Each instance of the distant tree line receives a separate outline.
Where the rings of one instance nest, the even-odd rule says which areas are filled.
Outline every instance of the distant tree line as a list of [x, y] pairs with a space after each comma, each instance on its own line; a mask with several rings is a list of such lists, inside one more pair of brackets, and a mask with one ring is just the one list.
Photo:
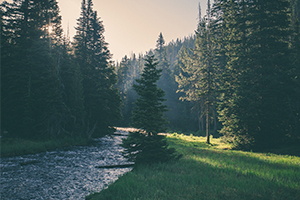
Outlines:
[[1, 8], [1, 131], [5, 136], [38, 139], [43, 139], [80, 136], [89, 138], [105, 134], [111, 130], [113, 123], [120, 115], [120, 98], [116, 87], [117, 77], [110, 60], [111, 56], [103, 35], [104, 29], [102, 22], [93, 7], [92, 0], [82, 0], [81, 11], [76, 28], [76, 34], [72, 43], [63, 33], [57, 0], [14, 0], [13, 3], [2, 2]]
[[[174, 130], [206, 130], [208, 144], [210, 134], [216, 135], [220, 133], [227, 141], [232, 143], [238, 148], [258, 150], [268, 148], [275, 148], [283, 145], [300, 144], [300, 104], [299, 21], [300, 2], [296, 0], [269, 0], [263, 1], [241, 0], [217, 0], [211, 5], [209, 0], [206, 16], [201, 17], [201, 8], [199, 8], [199, 21], [195, 35], [182, 41], [178, 40], [165, 46], [162, 34], [159, 34], [155, 50], [150, 50], [147, 54], [154, 54], [159, 62], [158, 68], [163, 69], [161, 79], [156, 84], [166, 92], [166, 104], [170, 110], [165, 115], [169, 122], [169, 127]], [[130, 124], [130, 115], [136, 95], [131, 87], [143, 68], [143, 55], [136, 58], [135, 53], [131, 59], [126, 56], [116, 65], [119, 81], [118, 87], [123, 101], [122, 112], [125, 117], [125, 125]]]
[[149, 55], [154, 55], [158, 62], [157, 68], [162, 70], [161, 78], [157, 81], [157, 86], [165, 91], [165, 98], [167, 99], [163, 104], [168, 106], [169, 111], [165, 112], [165, 118], [169, 121], [168, 127], [173, 130], [188, 131], [198, 131], [197, 115], [197, 111], [192, 109], [194, 103], [179, 101], [180, 94], [176, 93], [178, 86], [175, 80], [175, 76], [179, 71], [178, 56], [184, 48], [193, 48], [195, 39], [194, 35], [173, 41], [166, 45], [165, 46], [165, 41], [162, 33], [160, 33], [156, 42], [156, 48], [148, 51], [145, 55], [139, 54], [140, 55], [132, 54], [130, 58], [127, 55], [122, 58], [121, 62], [116, 63], [117, 74], [118, 78], [118, 87], [122, 101], [121, 109], [122, 115], [122, 119], [117, 124], [121, 126], [129, 126], [133, 123], [131, 118], [135, 100], [138, 97], [132, 86], [136, 83], [136, 79], [139, 79], [144, 67], [145, 63], [144, 59]]

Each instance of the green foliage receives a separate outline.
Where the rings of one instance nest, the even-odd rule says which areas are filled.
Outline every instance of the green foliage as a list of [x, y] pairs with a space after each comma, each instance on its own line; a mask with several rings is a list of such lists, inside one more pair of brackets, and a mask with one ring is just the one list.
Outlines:
[[149, 199], [196, 199], [212, 200], [223, 199], [243, 200], [256, 199], [289, 199], [294, 200], [299, 199], [300, 195], [299, 185], [300, 169], [300, 158], [295, 156], [290, 156], [278, 155], [267, 153], [258, 153], [228, 150], [224, 150], [231, 147], [220, 142], [220, 139], [211, 139], [211, 145], [206, 144], [206, 137], [187, 136], [176, 134], [172, 134], [166, 138], [170, 145], [183, 155], [181, 159], [175, 162], [163, 163], [158, 163], [150, 166], [144, 165], [135, 168], [130, 172], [121, 177], [107, 188], [85, 198], [90, 200], [103, 199], [107, 200], [112, 199], [116, 200]]
[[168, 127], [173, 130], [191, 130], [196, 131], [198, 127], [196, 112], [192, 111], [190, 108], [194, 106], [189, 102], [183, 102], [179, 100], [180, 94], [176, 92], [177, 88], [177, 84], [174, 77], [178, 73], [178, 63], [177, 58], [179, 55], [180, 50], [183, 46], [189, 48], [194, 47], [195, 37], [193, 36], [187, 37], [182, 40], [171, 41], [169, 44], [164, 45], [164, 39], [162, 33], [158, 36], [157, 47], [154, 51], [149, 51], [145, 56], [140, 54], [137, 57], [135, 53], [131, 57], [125, 56], [120, 63], [116, 64], [118, 79], [118, 88], [123, 101], [122, 111], [123, 119], [118, 122], [118, 126], [129, 126], [131, 123], [131, 118], [133, 107], [133, 102], [137, 99], [137, 95], [131, 86], [135, 83], [135, 79], [140, 78], [145, 63], [144, 58], [151, 53], [153, 53], [160, 63], [157, 66], [158, 69], [162, 69], [161, 77], [157, 82], [158, 87], [165, 91], [165, 99], [168, 99], [163, 104], [168, 106], [169, 110], [164, 113], [164, 117], [169, 121]]
[[292, 96], [291, 99], [292, 102], [290, 104], [291, 108], [294, 112], [293, 117], [294, 124], [293, 125], [293, 130], [292, 134], [294, 138], [300, 137], [300, 119], [299, 115], [300, 111], [300, 104], [296, 102], [300, 102], [300, 2], [296, 0], [291, 0], [292, 22], [292, 29], [291, 50], [291, 56], [290, 61], [293, 67], [292, 66], [291, 72], [292, 78], [294, 85], [294, 91]]
[[6, 131], [5, 137], [11, 137], [35, 139], [52, 139], [66, 137], [91, 137], [95, 131], [102, 134], [107, 132], [113, 121], [119, 117], [120, 100], [116, 87], [116, 75], [110, 63], [110, 54], [103, 36], [104, 28], [96, 12], [92, 10], [93, 5], [91, 0], [82, 3], [82, 13], [73, 46], [68, 39], [62, 36], [61, 20], [57, 0], [16, 0], [11, 3], [1, 2], [1, 112], [1, 133]]
[[132, 126], [136, 128], [140, 128], [144, 130], [148, 133], [156, 134], [165, 131], [165, 128], [163, 126], [167, 124], [166, 120], [163, 117], [163, 113], [167, 111], [167, 107], [161, 103], [165, 101], [164, 96], [165, 94], [163, 90], [157, 87], [156, 83], [159, 79], [161, 75], [160, 74], [162, 70], [156, 69], [156, 67], [158, 64], [155, 60], [154, 56], [147, 56], [144, 70], [141, 78], [136, 80], [137, 84], [133, 85], [134, 89], [139, 96], [135, 103], [136, 107], [134, 108], [132, 117], [133, 121]]
[[115, 87], [117, 81], [113, 66], [109, 62], [110, 54], [103, 36], [104, 30], [103, 25], [98, 16], [96, 11], [93, 11], [93, 4], [91, 0], [86, 1], [82, 0], [81, 15], [78, 21], [78, 25], [76, 28], [77, 32], [74, 38], [74, 44], [76, 60], [80, 67], [80, 70], [83, 76], [82, 84], [83, 90], [84, 107], [86, 114], [84, 121], [86, 129], [85, 134], [89, 137], [97, 137], [102, 132], [106, 133], [114, 120], [118, 119], [120, 114], [120, 98], [117, 90]]
[[157, 86], [162, 89], [165, 93], [165, 97], [166, 101], [164, 103], [168, 108], [169, 110], [165, 112], [164, 116], [169, 122], [169, 126], [172, 128], [178, 125], [177, 123], [180, 121], [179, 116], [179, 110], [181, 106], [182, 106], [180, 101], [179, 100], [179, 94], [176, 93], [177, 87], [174, 76], [174, 72], [171, 70], [171, 66], [168, 59], [167, 52], [167, 48], [165, 45], [165, 41], [163, 37], [162, 33], [160, 33], [157, 42], [155, 51], [155, 55], [158, 60], [158, 63], [157, 68], [162, 70], [160, 79], [157, 82]]
[[218, 67], [214, 50], [217, 46], [212, 42], [212, 38], [215, 37], [212, 33], [210, 24], [211, 18], [210, 1], [208, 1], [207, 15], [202, 20], [201, 15], [196, 33], [195, 47], [190, 50], [190, 54], [187, 49], [183, 49], [180, 55], [179, 60], [180, 60], [179, 65], [180, 68], [179, 75], [175, 77], [178, 84], [178, 90], [182, 95], [180, 99], [194, 102], [196, 106], [194, 108], [198, 110], [199, 122], [202, 130], [204, 130], [204, 116], [205, 114], [207, 141], [209, 144], [210, 125], [213, 118], [214, 120], [214, 131], [216, 131], [217, 124], [216, 115], [216, 111], [215, 107], [218, 94], [217, 95], [218, 85]]
[[288, 2], [284, 0], [268, 1], [224, 1], [220, 0], [215, 2], [214, 12], [217, 19], [214, 25], [217, 33], [223, 32], [222, 37], [217, 38], [217, 42], [220, 46], [225, 48], [226, 56], [226, 64], [223, 70], [220, 87], [223, 93], [220, 99], [220, 118], [223, 124], [221, 133], [228, 136], [233, 136], [236, 144], [242, 148], [249, 149], [261, 149], [273, 146], [279, 146], [292, 140], [293, 128], [297, 125], [290, 120], [298, 115], [295, 109], [285, 109], [291, 106], [290, 99], [294, 99], [293, 91], [295, 86], [291, 79], [296, 74], [290, 74], [291, 66], [289, 61], [290, 53], [289, 44], [290, 33], [288, 9]]
[[155, 60], [154, 56], [147, 56], [145, 67], [141, 76], [141, 78], [136, 80], [138, 84], [133, 85], [134, 89], [139, 96], [135, 103], [136, 106], [133, 111], [133, 126], [142, 130], [137, 132], [133, 132], [124, 140], [122, 145], [125, 149], [123, 153], [129, 160], [133, 161], [137, 164], [145, 163], [164, 162], [176, 158], [174, 149], [169, 149], [166, 141], [163, 135], [159, 135], [157, 134], [165, 131], [164, 125], [166, 124], [166, 120], [163, 117], [163, 113], [167, 110], [165, 105], [161, 105], [164, 100], [164, 91], [157, 87], [156, 83], [160, 77], [161, 70], [160, 70], [155, 67], [159, 64]]
[[156, 43], [157, 41], [156, 48], [157, 46], [156, 50], [158, 54], [158, 60], [160, 64], [164, 59], [165, 61], [165, 49], [164, 47], [165, 41], [161, 32], [159, 35], [158, 41], [157, 39]]
[[[58, 53], [56, 46], [60, 41], [61, 37], [61, 19], [56, 1], [24, 1], [18, 0], [10, 4], [5, 2], [1, 4], [1, 9], [2, 13], [1, 18], [3, 25], [1, 33], [3, 42], [6, 45], [1, 45], [1, 57], [2, 55], [1, 66], [2, 70], [1, 77], [2, 84], [1, 97], [2, 124], [1, 131], [8, 131], [10, 136], [42, 138], [40, 137], [55, 137], [61, 132], [62, 120], [61, 120], [66, 112], [66, 109], [62, 101], [62, 96], [59, 73], [59, 65], [57, 65], [57, 61], [53, 56]], [[50, 27], [54, 28], [52, 33], [49, 32]]]
[[162, 162], [166, 162], [178, 158], [178, 157], [175, 153], [175, 148], [169, 148], [167, 141], [164, 135], [151, 134], [141, 131], [139, 132], [131, 132], [127, 138], [123, 140], [123, 144], [122, 145], [125, 149], [123, 154], [129, 161], [133, 161], [137, 165], [145, 163], [150, 164]]

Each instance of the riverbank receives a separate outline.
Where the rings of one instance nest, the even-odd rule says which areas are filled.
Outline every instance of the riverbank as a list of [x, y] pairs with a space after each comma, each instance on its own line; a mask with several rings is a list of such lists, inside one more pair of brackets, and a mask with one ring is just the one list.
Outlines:
[[15, 138], [2, 138], [0, 142], [1, 156], [2, 157], [20, 156], [22, 155], [33, 154], [48, 151], [54, 150], [58, 148], [69, 146], [79, 146], [88, 145], [89, 143], [88, 139], [80, 137], [66, 137], [61, 139], [43, 140], [45, 141], [37, 140], [30, 140]]
[[271, 199], [275, 200], [283, 199], [296, 200], [300, 199], [300, 157], [295, 156], [279, 155], [267, 153], [259, 153], [238, 151], [230, 150], [230, 146], [221, 143], [220, 139], [212, 139], [212, 145], [206, 145], [204, 137], [187, 136], [175, 134], [167, 135], [170, 146], [174, 148], [184, 156], [178, 161], [162, 164], [157, 164], [150, 166], [140, 166], [129, 172], [120, 178], [106, 189], [85, 198], [88, 200], [107, 200], [111, 199], [116, 200], [124, 200], [141, 199], [146, 200], [163, 199], [167, 200], [186, 199], [192, 200], [205, 199], [211, 200], [228, 199], [246, 199]]
[[99, 168], [99, 166], [111, 165], [123, 165], [128, 163], [126, 159], [120, 154], [123, 149], [120, 145], [122, 138], [127, 137], [120, 135], [102, 137], [94, 140], [91, 144], [83, 146], [74, 146], [59, 148], [55, 150], [29, 155], [1, 158], [1, 168], [0, 172], [1, 182], [0, 192], [1, 200], [24, 199], [36, 200], [47, 199], [63, 200], [68, 199], [81, 200], [91, 193], [102, 190], [108, 185], [117, 180], [123, 174], [131, 170], [131, 168]]
[[[32, 140], [16, 138], [0, 138], [0, 153], [1, 157], [21, 156], [23, 155], [39, 153], [54, 150], [58, 148], [64, 147], [75, 146], [83, 146], [87, 145], [91, 143], [91, 141], [84, 137], [80, 137], [79, 136], [75, 137], [65, 137], [60, 139], [44, 140]], [[138, 129], [132, 128], [128, 128], [114, 127], [116, 131], [113, 135], [121, 133], [126, 135], [129, 131], [135, 131]]]

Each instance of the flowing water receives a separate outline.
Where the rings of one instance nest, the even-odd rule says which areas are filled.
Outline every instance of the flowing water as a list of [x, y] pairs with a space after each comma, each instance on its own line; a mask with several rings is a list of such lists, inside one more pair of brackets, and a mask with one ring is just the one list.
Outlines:
[[6, 158], [1, 158], [0, 197], [1, 200], [61, 200], [79, 200], [84, 198], [91, 193], [100, 191], [116, 180], [121, 175], [131, 170], [131, 168], [124, 168], [102, 169], [96, 168], [96, 166], [123, 164], [127, 163], [126, 159], [121, 155], [122, 147], [118, 146], [121, 142], [122, 138], [126, 137], [126, 131], [118, 130], [118, 135], [98, 139], [94, 141], [93, 145], [88, 146], [63, 148], [52, 151], [31, 155], [21, 156]]

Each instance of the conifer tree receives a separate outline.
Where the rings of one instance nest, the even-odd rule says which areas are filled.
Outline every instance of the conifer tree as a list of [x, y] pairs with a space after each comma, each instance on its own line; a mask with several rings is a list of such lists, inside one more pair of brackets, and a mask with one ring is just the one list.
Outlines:
[[85, 119], [86, 133], [89, 137], [96, 133], [107, 133], [112, 125], [113, 120], [119, 119], [120, 111], [120, 98], [116, 87], [116, 75], [114, 69], [109, 60], [111, 56], [104, 38], [104, 27], [97, 14], [97, 12], [93, 11], [93, 5], [92, 0], [87, 1], [83, 0], [81, 7], [81, 15], [78, 21], [78, 25], [76, 28], [77, 32], [74, 38], [74, 46], [76, 59], [80, 67], [81, 72], [83, 76], [83, 88], [84, 106], [86, 115]]
[[157, 87], [156, 83], [160, 77], [161, 69], [156, 69], [157, 64], [159, 63], [155, 62], [154, 56], [147, 56], [146, 61], [145, 67], [141, 78], [136, 80], [138, 84], [133, 85], [134, 89], [140, 97], [135, 102], [136, 107], [133, 112], [133, 127], [140, 128], [144, 130], [148, 133], [155, 134], [165, 131], [164, 125], [168, 124], [163, 117], [163, 113], [167, 110], [166, 106], [162, 104], [166, 99], [163, 98], [165, 94], [163, 90]]
[[[61, 97], [61, 93], [58, 74], [57, 73], [57, 63], [51, 54], [52, 44], [58, 43], [61, 36], [61, 19], [56, 0], [47, 1], [21, 0], [17, 0], [10, 4], [2, 3], [4, 13], [3, 18], [5, 26], [3, 31], [6, 35], [5, 39], [8, 45], [4, 47], [6, 55], [3, 55], [2, 72], [2, 106], [3, 122], [3, 128], [7, 130], [10, 134], [20, 137], [33, 137], [37, 138], [46, 137], [57, 137], [61, 132], [61, 117], [64, 110]], [[51, 26], [55, 32], [54, 32], [51, 39], [49, 31]]]
[[198, 29], [197, 27], [196, 35], [195, 48], [191, 49], [192, 55], [188, 54], [187, 50], [184, 50], [183, 54], [184, 58], [182, 58], [183, 62], [181, 67], [181, 71], [180, 75], [176, 79], [179, 84], [179, 92], [185, 93], [185, 97], [180, 98], [196, 102], [200, 110], [200, 115], [199, 120], [202, 121], [204, 113], [206, 117], [206, 131], [207, 143], [210, 143], [210, 122], [214, 115], [215, 118], [215, 106], [217, 85], [217, 73], [213, 53], [213, 48], [210, 23], [211, 19], [210, 1], [208, 1], [208, 6], [206, 18], [199, 20]]
[[59, 73], [62, 92], [62, 98], [64, 103], [67, 108], [67, 114], [65, 117], [64, 124], [63, 128], [67, 135], [72, 136], [78, 135], [85, 138], [84, 131], [84, 125], [83, 123], [85, 115], [83, 93], [83, 88], [82, 83], [83, 77], [78, 64], [76, 62], [72, 53], [71, 54], [72, 49], [71, 44], [66, 37], [63, 44], [61, 45], [59, 57], [60, 68]]
[[290, 133], [289, 111], [283, 108], [288, 105], [288, 98], [291, 93], [291, 83], [288, 73], [291, 67], [287, 59], [289, 58], [288, 42], [289, 34], [288, 29], [289, 24], [287, 10], [288, 12], [288, 2], [284, 0], [249, 1], [245, 0], [241, 1], [224, 1], [218, 0], [215, 4], [215, 11], [220, 13], [218, 21], [226, 34], [223, 38], [221, 44], [226, 47], [227, 62], [222, 80], [222, 94], [220, 110], [221, 119], [224, 126], [222, 130], [223, 134], [233, 136], [236, 144], [248, 149], [252, 148], [259, 149], [278, 146], [286, 139], [285, 134]]
[[165, 51], [164, 45], [165, 43], [165, 41], [163, 37], [162, 33], [160, 33], [157, 41], [155, 42], [157, 42], [156, 46], [156, 50], [158, 54], [158, 62], [160, 63], [162, 62]]
[[164, 115], [169, 122], [171, 122], [172, 126], [175, 124], [178, 118], [179, 97], [176, 93], [177, 85], [175, 84], [175, 80], [174, 75], [170, 68], [170, 64], [168, 59], [167, 58], [167, 53], [165, 45], [165, 41], [163, 37], [162, 33], [160, 33], [157, 42], [155, 52], [156, 52], [156, 56], [158, 60], [158, 69], [162, 69], [161, 77], [158, 81], [157, 83], [158, 87], [165, 91], [165, 98], [167, 99], [164, 105], [167, 105], [169, 109]]
[[292, 118], [293, 124], [293, 138], [299, 138], [300, 136], [300, 115], [297, 113], [300, 113], [300, 59], [300, 2], [297, 0], [291, 0], [292, 20], [292, 25], [291, 50], [292, 52], [290, 61], [292, 65], [291, 74], [295, 89], [294, 90], [294, 95], [291, 95], [290, 109], [293, 110]]
[[165, 137], [165, 136], [157, 134], [165, 131], [165, 127], [166, 121], [163, 117], [163, 113], [167, 110], [165, 105], [161, 103], [166, 100], [164, 98], [164, 91], [157, 87], [156, 83], [160, 77], [161, 70], [156, 68], [158, 64], [155, 60], [154, 55], [145, 57], [146, 62], [144, 70], [140, 79], [136, 80], [138, 84], [132, 85], [139, 96], [135, 103], [136, 106], [133, 111], [133, 122], [132, 126], [141, 129], [140, 131], [129, 133], [131, 134], [127, 138], [123, 140], [123, 147], [125, 148], [124, 155], [137, 164], [145, 163], [162, 162], [167, 161], [175, 157], [174, 153], [174, 149], [169, 149]]

